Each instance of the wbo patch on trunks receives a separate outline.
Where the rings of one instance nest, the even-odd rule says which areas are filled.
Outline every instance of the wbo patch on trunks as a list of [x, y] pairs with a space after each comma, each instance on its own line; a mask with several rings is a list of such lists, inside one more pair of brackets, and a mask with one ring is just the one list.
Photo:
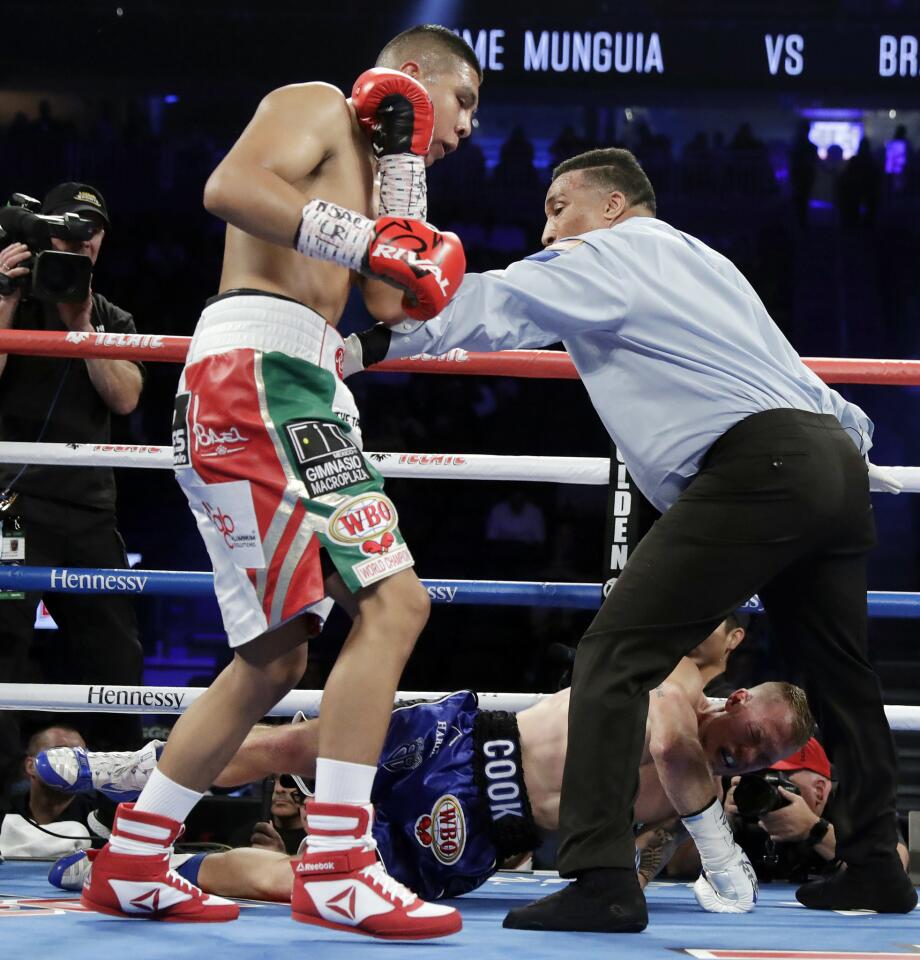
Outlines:
[[422, 847], [429, 848], [437, 860], [443, 864], [450, 865], [457, 862], [463, 854], [467, 837], [467, 827], [463, 810], [458, 798], [449, 794], [441, 797], [436, 801], [430, 814], [425, 814], [418, 818], [415, 825], [415, 838]]
[[333, 541], [346, 546], [361, 546], [362, 552], [369, 554], [385, 552], [395, 541], [392, 532], [398, 524], [398, 516], [395, 506], [389, 498], [378, 491], [371, 491], [350, 498], [328, 518], [328, 535]]
[[359, 549], [368, 559], [354, 563], [352, 570], [362, 586], [367, 586], [398, 571], [413, 565], [414, 560], [406, 544], [397, 533], [398, 516], [395, 506], [390, 499], [378, 491], [370, 491], [350, 498], [331, 515], [327, 522], [327, 537], [335, 544]]
[[361, 451], [338, 424], [316, 420], [303, 420], [286, 423], [285, 428], [296, 459], [298, 470], [311, 499], [340, 490], [352, 485], [372, 481], [372, 477], [368, 471]]

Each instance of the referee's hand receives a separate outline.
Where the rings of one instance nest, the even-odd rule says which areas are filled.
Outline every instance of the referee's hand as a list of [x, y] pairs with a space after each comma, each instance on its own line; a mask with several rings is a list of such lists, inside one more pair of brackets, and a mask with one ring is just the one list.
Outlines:
[[866, 461], [868, 469], [870, 491], [875, 492], [884, 492], [896, 494], [900, 493], [903, 488], [903, 483], [892, 473], [890, 469], [877, 466], [873, 464], [867, 459]]

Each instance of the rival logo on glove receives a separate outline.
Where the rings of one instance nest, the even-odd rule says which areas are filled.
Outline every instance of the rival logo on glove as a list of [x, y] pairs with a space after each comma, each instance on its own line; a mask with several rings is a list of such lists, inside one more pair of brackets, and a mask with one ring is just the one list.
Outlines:
[[378, 244], [373, 249], [371, 254], [372, 258], [381, 258], [405, 262], [419, 276], [427, 273], [433, 275], [436, 282], [444, 295], [448, 295], [450, 284], [449, 279], [445, 277], [439, 265], [429, 259], [420, 258], [416, 252], [388, 244]]

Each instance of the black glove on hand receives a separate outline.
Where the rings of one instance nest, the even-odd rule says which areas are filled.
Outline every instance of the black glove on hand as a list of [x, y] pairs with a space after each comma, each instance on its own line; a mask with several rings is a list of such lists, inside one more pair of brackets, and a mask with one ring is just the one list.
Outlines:
[[392, 333], [389, 327], [381, 322], [368, 329], [349, 335], [345, 340], [344, 378], [346, 378], [371, 366], [383, 360], [386, 356], [390, 344]]

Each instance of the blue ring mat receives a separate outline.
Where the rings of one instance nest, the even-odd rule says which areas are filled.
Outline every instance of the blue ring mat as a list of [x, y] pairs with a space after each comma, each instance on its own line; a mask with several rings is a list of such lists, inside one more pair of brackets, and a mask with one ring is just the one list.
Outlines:
[[507, 910], [552, 892], [565, 882], [553, 874], [498, 873], [478, 890], [451, 902], [463, 912], [464, 928], [459, 935], [434, 941], [385, 942], [291, 922], [287, 905], [245, 902], [239, 920], [221, 924], [170, 924], [115, 918], [82, 910], [77, 896], [54, 889], [46, 880], [50, 862], [7, 861], [0, 866], [0, 953], [4, 958], [58, 952], [59, 960], [97, 960], [102, 955], [140, 960], [168, 957], [172, 960], [199, 960], [203, 954], [217, 950], [229, 960], [283, 957], [279, 949], [297, 947], [325, 960], [364, 960], [370, 952], [412, 951], [414, 960], [474, 957], [478, 960], [506, 960], [513, 952], [528, 960], [556, 960], [572, 953], [624, 960], [678, 960], [679, 956], [710, 960], [886, 960], [920, 958], [920, 913], [901, 915], [808, 911], [795, 901], [793, 885], [763, 885], [757, 909], [746, 915], [707, 914], [699, 908], [687, 883], [653, 883], [647, 891], [650, 925], [642, 934], [598, 934], [509, 931], [500, 926]]

